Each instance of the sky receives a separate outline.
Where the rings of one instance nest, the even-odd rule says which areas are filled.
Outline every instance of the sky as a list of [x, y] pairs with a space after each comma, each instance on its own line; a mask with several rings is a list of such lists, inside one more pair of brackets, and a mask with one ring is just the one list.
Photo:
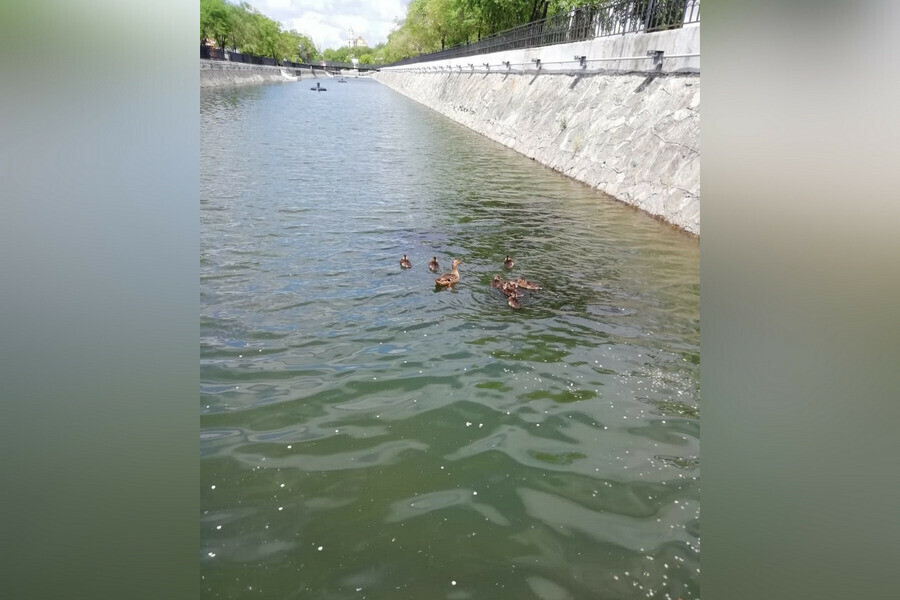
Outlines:
[[387, 41], [387, 37], [394, 27], [396, 19], [404, 19], [409, 0], [248, 0], [252, 6], [268, 17], [280, 22], [285, 29], [294, 29], [311, 37], [319, 50], [330, 48], [334, 49], [347, 44], [348, 28], [352, 27], [356, 36], [362, 36], [370, 47]]

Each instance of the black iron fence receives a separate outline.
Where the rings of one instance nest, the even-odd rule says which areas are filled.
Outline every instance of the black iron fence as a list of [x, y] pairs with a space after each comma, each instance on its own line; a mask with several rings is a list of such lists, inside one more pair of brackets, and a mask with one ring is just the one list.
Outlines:
[[500, 32], [471, 43], [462, 44], [439, 51], [397, 61], [388, 66], [396, 66], [510, 50], [589, 40], [596, 38], [630, 33], [658, 31], [679, 28], [686, 24], [700, 22], [700, 0], [614, 0], [581, 6], [570, 11]]
[[251, 54], [226, 51], [225, 50], [200, 44], [200, 59], [220, 60], [231, 62], [292, 68], [316, 70], [336, 71], [342, 69], [350, 69], [357, 68], [361, 71], [377, 69], [374, 65], [360, 65], [356, 67], [350, 63], [327, 61], [318, 61], [314, 63], [305, 63], [289, 61], [278, 61], [274, 58], [258, 56]]

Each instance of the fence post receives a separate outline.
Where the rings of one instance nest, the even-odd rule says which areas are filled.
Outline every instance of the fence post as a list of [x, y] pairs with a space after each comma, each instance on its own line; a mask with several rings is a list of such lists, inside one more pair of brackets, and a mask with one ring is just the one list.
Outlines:
[[647, 7], [647, 11], [644, 24], [644, 32], [648, 32], [651, 17], [654, 6], [655, 0], [649, 0]]

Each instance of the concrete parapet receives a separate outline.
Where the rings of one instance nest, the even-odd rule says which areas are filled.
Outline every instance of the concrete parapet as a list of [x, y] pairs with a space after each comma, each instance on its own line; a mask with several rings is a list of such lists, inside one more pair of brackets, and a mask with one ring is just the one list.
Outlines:
[[[586, 41], [498, 52], [411, 64], [398, 67], [384, 67], [383, 71], [457, 70], [478, 72], [488, 70], [492, 71], [529, 72], [536, 70], [534, 60], [539, 59], [545, 72], [560, 71], [612, 72], [659, 71], [667, 73], [700, 73], [700, 28], [698, 23], [672, 30], [649, 33], [636, 33], [603, 37]], [[658, 64], [653, 55], [662, 51], [662, 59]], [[578, 57], [584, 56], [586, 64], [583, 68]], [[484, 67], [484, 63], [490, 65], [489, 70]]]
[[283, 67], [230, 62], [226, 61], [200, 59], [200, 88], [207, 87], [253, 84], [273, 82], [287, 82], [316, 77], [323, 77], [324, 73], [320, 71], [311, 72], [310, 69], [304, 68]]

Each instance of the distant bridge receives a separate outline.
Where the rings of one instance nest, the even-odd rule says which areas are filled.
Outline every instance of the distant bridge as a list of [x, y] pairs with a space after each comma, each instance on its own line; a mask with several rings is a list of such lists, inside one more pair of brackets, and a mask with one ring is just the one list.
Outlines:
[[379, 66], [362, 64], [356, 65], [350, 63], [330, 61], [317, 61], [313, 63], [308, 63], [288, 61], [278, 61], [274, 58], [258, 56], [251, 54], [225, 51], [201, 44], [200, 49], [200, 58], [240, 63], [302, 69], [307, 69], [311, 71], [323, 71], [337, 73], [343, 70], [357, 69], [362, 72], [378, 70]]

